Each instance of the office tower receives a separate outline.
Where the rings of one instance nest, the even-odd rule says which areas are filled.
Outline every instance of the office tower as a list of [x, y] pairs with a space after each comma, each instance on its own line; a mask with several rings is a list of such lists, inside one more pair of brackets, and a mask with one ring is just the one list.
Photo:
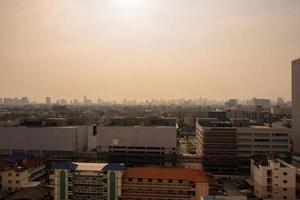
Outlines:
[[45, 102], [48, 106], [49, 105], [51, 104], [51, 98], [50, 97], [46, 97]]
[[292, 121], [293, 141], [293, 146], [294, 152], [299, 153], [300, 153], [300, 59], [298, 59], [293, 61], [292, 62]]

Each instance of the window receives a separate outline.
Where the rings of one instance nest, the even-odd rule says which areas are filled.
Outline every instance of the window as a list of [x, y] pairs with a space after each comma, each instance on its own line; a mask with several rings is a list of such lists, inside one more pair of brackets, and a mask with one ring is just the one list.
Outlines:
[[138, 182], [142, 182], [142, 178], [140, 178], [139, 177]]
[[162, 183], [162, 179], [158, 179], [158, 182], [161, 183]]
[[10, 173], [8, 173], [8, 176], [12, 176], [12, 174]]
[[128, 182], [132, 182], [134, 180], [132, 178], [128, 178]]
[[286, 176], [287, 176], [287, 172], [284, 172], [283, 175]]
[[13, 181], [9, 180], [8, 179], [8, 183], [11, 183]]
[[183, 183], [183, 180], [180, 180], [177, 182], [182, 183]]
[[21, 182], [17, 180], [16, 183], [17, 184], [19, 184]]
[[283, 183], [287, 183], [287, 180], [283, 180]]
[[168, 182], [169, 183], [173, 183], [173, 180], [169, 179]]
[[283, 191], [287, 191], [287, 188], [283, 188]]
[[18, 173], [16, 173], [16, 175], [18, 178], [20, 174]]
[[152, 183], [150, 182], [154, 181], [152, 179], [148, 179], [148, 182]]
[[287, 196], [283, 196], [283, 199], [287, 199]]

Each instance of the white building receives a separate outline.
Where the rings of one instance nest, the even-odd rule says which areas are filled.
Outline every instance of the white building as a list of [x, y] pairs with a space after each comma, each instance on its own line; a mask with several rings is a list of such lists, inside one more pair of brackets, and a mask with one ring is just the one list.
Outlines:
[[135, 151], [144, 148], [148, 148], [149, 151], [157, 149], [166, 153], [170, 153], [176, 150], [177, 142], [177, 131], [176, 127], [162, 126], [102, 126], [98, 126], [98, 145], [101, 150], [105, 152], [112, 151], [114, 148], [119, 150], [123, 148], [126, 149], [131, 149]]
[[300, 59], [298, 59], [293, 61], [292, 62], [292, 118], [293, 140], [293, 144], [294, 152], [299, 153], [300, 153]]
[[96, 134], [94, 131], [92, 126], [67, 126], [65, 127], [0, 127], [0, 155], [8, 155], [14, 152], [19, 152], [33, 154], [40, 154], [43, 152], [51, 151], [64, 152], [75, 152], [90, 151], [96, 147]]
[[253, 155], [260, 154], [276, 153], [279, 157], [283, 158], [287, 157], [290, 150], [290, 143], [291, 145], [290, 136], [291, 130], [288, 128], [275, 128], [264, 126], [254, 126], [246, 128], [246, 127], [241, 128], [237, 128], [238, 134], [238, 157], [244, 157], [248, 158]]
[[97, 143], [99, 152], [108, 153], [109, 162], [131, 163], [140, 164], [145, 164], [164, 165], [171, 166], [176, 164], [170, 160], [167, 163], [165, 158], [176, 153], [177, 141], [177, 128], [169, 126], [99, 126], [97, 133], [98, 141]]
[[55, 167], [54, 182], [54, 192], [55, 200], [70, 199], [91, 200], [104, 199], [117, 200], [121, 195], [122, 175], [124, 170], [124, 166], [120, 164], [96, 163], [60, 163]]
[[254, 194], [259, 198], [267, 199], [272, 200], [284, 200], [282, 199], [295, 200], [296, 198], [296, 168], [293, 166], [279, 159], [273, 158], [266, 156], [255, 156], [251, 161], [251, 178], [253, 182], [254, 186]]

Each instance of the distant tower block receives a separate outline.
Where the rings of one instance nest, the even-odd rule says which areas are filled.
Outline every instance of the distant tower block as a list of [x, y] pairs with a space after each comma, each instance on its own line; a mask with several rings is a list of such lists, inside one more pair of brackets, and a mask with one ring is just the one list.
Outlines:
[[298, 59], [293, 61], [292, 62], [292, 121], [292, 125], [293, 143], [293, 148], [295, 153], [300, 153], [300, 59]]

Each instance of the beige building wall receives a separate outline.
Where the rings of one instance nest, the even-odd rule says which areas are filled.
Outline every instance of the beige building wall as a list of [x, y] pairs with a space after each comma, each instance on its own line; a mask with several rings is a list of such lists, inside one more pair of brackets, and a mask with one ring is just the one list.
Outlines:
[[293, 144], [294, 152], [299, 153], [300, 153], [300, 59], [298, 59], [293, 61], [292, 62], [292, 120], [293, 142]]
[[8, 191], [16, 191], [29, 184], [29, 176], [30, 176], [27, 170], [21, 172], [17, 172], [13, 170], [10, 170], [2, 172], [2, 186], [3, 190]]
[[296, 190], [296, 168], [290, 165], [282, 165], [286, 163], [281, 161], [277, 162], [269, 161], [269, 166], [265, 166], [259, 165], [258, 167], [254, 165], [252, 160], [251, 173], [252, 171], [252, 177], [254, 184], [254, 193], [257, 197], [266, 199], [283, 200], [281, 199], [295, 200]]

